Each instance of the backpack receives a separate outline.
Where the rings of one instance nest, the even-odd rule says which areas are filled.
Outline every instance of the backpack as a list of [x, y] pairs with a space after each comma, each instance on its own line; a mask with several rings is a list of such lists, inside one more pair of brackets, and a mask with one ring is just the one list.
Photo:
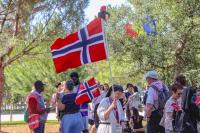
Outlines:
[[177, 111], [179, 112], [173, 111], [173, 122], [172, 120], [173, 131], [177, 132], [186, 133], [196, 133], [195, 127], [191, 121], [191, 120], [188, 113], [187, 113], [183, 111]]
[[196, 104], [198, 105], [196, 106], [198, 111], [197, 112], [197, 121], [200, 121], [200, 104]]
[[161, 115], [159, 116], [163, 116], [163, 111], [166, 103], [170, 96], [169, 92], [166, 88], [164, 84], [163, 85], [163, 89], [162, 90], [164, 91], [160, 91], [156, 86], [153, 85], [149, 87], [151, 87], [158, 92], [158, 108], [155, 107], [155, 105], [152, 106], [154, 107], [156, 111], [159, 111], [157, 112]]

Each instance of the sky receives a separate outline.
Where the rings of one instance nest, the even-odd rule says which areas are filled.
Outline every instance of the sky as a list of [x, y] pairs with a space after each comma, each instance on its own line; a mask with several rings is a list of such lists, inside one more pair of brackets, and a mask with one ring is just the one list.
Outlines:
[[125, 4], [126, 2], [126, 0], [90, 0], [89, 6], [85, 9], [86, 19], [88, 19], [90, 22], [93, 18], [94, 20], [94, 16], [97, 16], [101, 6], [105, 5], [108, 6], [106, 5], [116, 6], [120, 6], [121, 4]]

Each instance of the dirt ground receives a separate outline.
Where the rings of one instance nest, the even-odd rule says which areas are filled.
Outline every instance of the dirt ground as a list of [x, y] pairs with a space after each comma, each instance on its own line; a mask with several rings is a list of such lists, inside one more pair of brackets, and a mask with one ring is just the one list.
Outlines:
[[[4, 131], [0, 133], [31, 133], [29, 130], [28, 126], [26, 125], [10, 125], [6, 126], [1, 126], [1, 130]], [[60, 133], [58, 132], [59, 130], [59, 125], [57, 124], [46, 124], [45, 131], [45, 133]]]

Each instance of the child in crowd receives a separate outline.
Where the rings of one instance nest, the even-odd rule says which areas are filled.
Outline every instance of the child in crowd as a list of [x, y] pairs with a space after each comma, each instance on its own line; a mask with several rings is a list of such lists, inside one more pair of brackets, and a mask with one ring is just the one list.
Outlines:
[[142, 123], [143, 119], [143, 116], [139, 115], [139, 111], [134, 107], [131, 107], [130, 110], [128, 105], [127, 109], [127, 113], [126, 111], [129, 123], [129, 127], [131, 128], [133, 133], [145, 133], [145, 128]]

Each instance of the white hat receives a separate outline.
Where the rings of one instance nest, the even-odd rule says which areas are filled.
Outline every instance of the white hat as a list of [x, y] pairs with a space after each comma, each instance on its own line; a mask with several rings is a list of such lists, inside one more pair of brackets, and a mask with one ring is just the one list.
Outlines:
[[158, 74], [155, 70], [150, 70], [152, 71], [148, 71], [144, 76], [145, 79], [149, 78], [158, 79], [159, 79], [159, 75]]

